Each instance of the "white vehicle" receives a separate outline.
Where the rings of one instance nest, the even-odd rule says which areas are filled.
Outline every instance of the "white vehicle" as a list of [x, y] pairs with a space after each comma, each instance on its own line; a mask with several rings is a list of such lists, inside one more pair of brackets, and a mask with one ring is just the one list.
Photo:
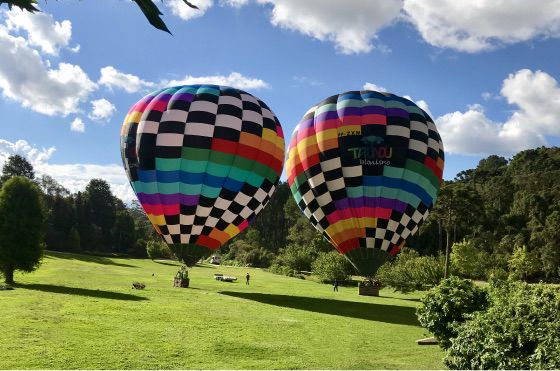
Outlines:
[[213, 255], [210, 260], [211, 265], [212, 264], [216, 264], [217, 265], [221, 264], [221, 257], [216, 255]]

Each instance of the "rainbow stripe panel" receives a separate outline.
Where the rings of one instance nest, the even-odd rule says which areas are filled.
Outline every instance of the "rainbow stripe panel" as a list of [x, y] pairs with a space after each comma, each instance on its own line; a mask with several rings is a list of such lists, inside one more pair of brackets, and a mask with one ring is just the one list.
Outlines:
[[287, 164], [287, 175], [292, 194], [301, 210], [340, 253], [345, 254], [354, 264], [359, 271], [372, 273], [374, 264], [370, 261], [380, 255], [372, 250], [386, 251], [388, 255], [395, 255], [404, 244], [405, 240], [416, 232], [420, 223], [426, 219], [436, 199], [441, 185], [444, 162], [444, 153], [441, 139], [430, 116], [410, 100], [391, 94], [372, 91], [350, 91], [327, 98], [308, 111], [294, 130], [290, 143]]
[[284, 153], [284, 141], [282, 129], [278, 120], [265, 103], [248, 93], [230, 87], [211, 85], [190, 85], [166, 88], [151, 93], [132, 106], [123, 123], [121, 134], [121, 154], [130, 183], [153, 226], [168, 244], [192, 244], [215, 250], [247, 227], [268, 202], [274, 191], [283, 167]]

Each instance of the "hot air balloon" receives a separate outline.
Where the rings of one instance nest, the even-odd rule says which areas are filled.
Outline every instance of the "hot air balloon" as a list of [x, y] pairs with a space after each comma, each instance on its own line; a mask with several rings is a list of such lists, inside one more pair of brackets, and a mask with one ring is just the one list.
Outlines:
[[156, 231], [184, 263], [191, 267], [202, 257], [209, 255], [246, 228], [269, 201], [283, 168], [284, 150], [283, 132], [278, 120], [265, 103], [248, 93], [231, 87], [211, 85], [189, 85], [160, 89], [146, 96], [131, 107], [123, 123], [121, 134], [121, 155], [126, 172], [139, 201]]
[[351, 91], [329, 97], [310, 109], [296, 127], [291, 138], [287, 162], [288, 183], [298, 206], [315, 227], [337, 250], [347, 258], [362, 276], [371, 279], [382, 264], [400, 251], [408, 237], [416, 233], [420, 224], [426, 219], [435, 202], [441, 185], [444, 162], [442, 141], [430, 116], [410, 100], [392, 94], [369, 91]]

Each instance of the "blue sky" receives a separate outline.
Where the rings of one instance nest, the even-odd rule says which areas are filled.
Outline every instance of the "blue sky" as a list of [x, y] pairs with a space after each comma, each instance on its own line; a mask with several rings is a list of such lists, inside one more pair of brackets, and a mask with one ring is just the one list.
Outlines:
[[133, 2], [112, 0], [40, 2], [41, 14], [32, 14], [0, 7], [0, 164], [11, 152], [27, 155], [39, 174], [50, 174], [73, 192], [82, 189], [92, 177], [106, 178], [117, 195], [127, 201], [133, 197], [122, 168], [119, 150], [119, 129], [129, 107], [149, 91], [171, 84], [208, 82], [237, 86], [265, 100], [281, 121], [287, 138], [303, 114], [317, 102], [335, 93], [372, 87], [409, 97], [431, 113], [442, 136], [446, 152], [445, 179], [451, 179], [461, 170], [474, 167], [481, 158], [494, 153], [508, 157], [520, 150], [545, 145], [559, 145], [560, 132], [560, 0], [541, 0], [538, 7], [527, 1], [375, 0], [191, 0], [202, 9], [193, 11], [179, 0], [157, 2], [174, 36], [151, 28]]

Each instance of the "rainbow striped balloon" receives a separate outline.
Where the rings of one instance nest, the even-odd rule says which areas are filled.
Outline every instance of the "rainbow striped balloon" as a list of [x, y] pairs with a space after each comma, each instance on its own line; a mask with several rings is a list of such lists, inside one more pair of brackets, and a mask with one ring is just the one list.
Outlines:
[[294, 130], [290, 144], [287, 162], [288, 183], [299, 207], [312, 223], [331, 243], [338, 251], [346, 256], [363, 276], [373, 277], [378, 268], [391, 256], [396, 254], [403, 246], [406, 239], [417, 231], [419, 226], [427, 217], [437, 197], [441, 185], [444, 162], [444, 153], [441, 139], [430, 116], [410, 100], [391, 94], [372, 91], [351, 91], [329, 97], [310, 109]]
[[211, 251], [216, 249], [248, 227], [256, 215], [265, 207], [274, 191], [283, 167], [284, 153], [284, 141], [282, 129], [278, 120], [265, 103], [248, 93], [230, 87], [211, 85], [191, 85], [166, 88], [151, 93], [132, 106], [123, 123], [121, 134], [121, 153], [124, 166], [132, 187], [154, 228], [185, 262], [189, 266]]

